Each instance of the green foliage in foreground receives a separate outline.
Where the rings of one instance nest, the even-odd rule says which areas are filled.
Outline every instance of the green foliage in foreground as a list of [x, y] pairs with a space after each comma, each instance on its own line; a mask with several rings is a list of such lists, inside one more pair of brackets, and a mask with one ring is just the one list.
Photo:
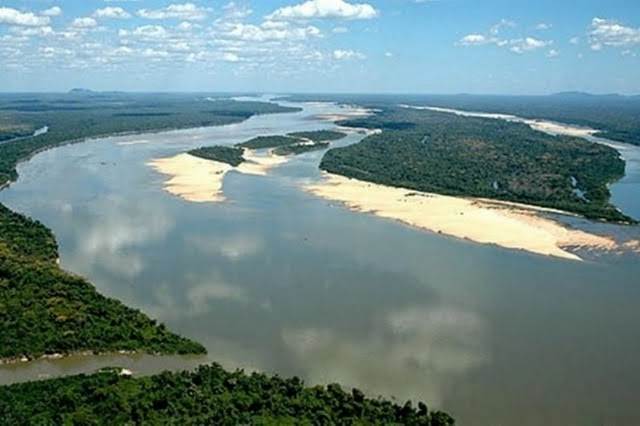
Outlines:
[[217, 365], [199, 367], [195, 372], [163, 373], [149, 377], [135, 378], [120, 376], [113, 372], [106, 372], [0, 387], [0, 416], [6, 424], [17, 425], [40, 424], [89, 424], [102, 425], [125, 424], [261, 425], [326, 424], [395, 424], [445, 426], [454, 424], [453, 419], [444, 412], [430, 412], [422, 402], [415, 409], [410, 403], [398, 405], [387, 400], [367, 398], [359, 391], [346, 392], [338, 385], [307, 387], [297, 378], [285, 379], [255, 373], [248, 375], [241, 371], [227, 372]]
[[206, 353], [204, 346], [171, 333], [162, 324], [158, 324], [139, 311], [127, 307], [118, 301], [100, 295], [92, 285], [84, 279], [61, 270], [48, 256], [25, 256], [7, 248], [0, 237], [0, 358], [15, 358], [24, 356], [33, 358], [46, 354], [61, 353], [65, 354], [79, 351], [110, 352], [122, 350], [169, 354]]
[[291, 155], [296, 155], [307, 152], [325, 149], [330, 145], [328, 142], [317, 142], [315, 143], [301, 143], [283, 146], [275, 148], [273, 152], [274, 154], [282, 156]]
[[484, 197], [525, 203], [577, 213], [589, 218], [625, 222], [633, 221], [609, 203], [610, 193], [606, 185], [623, 177], [625, 164], [613, 148], [572, 137], [552, 136], [532, 129], [525, 124], [489, 119], [456, 116], [452, 114], [390, 107], [373, 116], [345, 121], [343, 125], [383, 129], [382, 133], [370, 136], [357, 144], [330, 150], [325, 155], [320, 166], [323, 170], [363, 180], [422, 191], [452, 195]]
[[235, 167], [245, 161], [242, 155], [244, 150], [243, 148], [224, 146], [213, 146], [209, 147], [201, 147], [187, 152], [190, 154], [201, 158], [225, 163]]
[[292, 137], [287, 136], [275, 135], [270, 136], [260, 136], [256, 137], [244, 142], [237, 144], [237, 146], [252, 149], [259, 149], [272, 148], [276, 147], [289, 145], [300, 142], [300, 139]]
[[321, 142], [338, 140], [343, 138], [347, 136], [346, 133], [341, 132], [337, 131], [327, 130], [319, 130], [315, 131], [299, 132], [289, 133], [288, 136], [297, 138], [306, 139], [310, 140], [314, 142]]

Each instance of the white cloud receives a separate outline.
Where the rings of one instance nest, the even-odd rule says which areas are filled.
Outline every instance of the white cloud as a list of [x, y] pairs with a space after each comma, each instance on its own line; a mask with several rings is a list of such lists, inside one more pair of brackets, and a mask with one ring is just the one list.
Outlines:
[[97, 18], [120, 19], [127, 19], [131, 17], [131, 15], [121, 7], [107, 7], [98, 9], [93, 13], [93, 17]]
[[597, 17], [592, 19], [591, 28], [589, 35], [589, 42], [592, 50], [601, 50], [604, 46], [615, 47], [628, 47], [633, 45], [640, 44], [640, 28], [634, 28], [623, 25], [614, 20], [599, 18]]
[[345, 50], [337, 49], [333, 51], [333, 58], [337, 60], [363, 59], [367, 58], [366, 57], [365, 55], [360, 52], [352, 50]]
[[158, 50], [150, 48], [146, 48], [148, 49], [145, 49], [141, 52], [143, 57], [150, 58], [165, 58], [169, 56], [169, 52], [162, 50]]
[[516, 26], [512, 21], [502, 20], [490, 28], [488, 34], [474, 33], [466, 35], [455, 43], [459, 46], [472, 46], [493, 45], [500, 47], [508, 48], [512, 52], [520, 54], [529, 51], [535, 50], [549, 46], [554, 42], [550, 40], [541, 40], [530, 36], [521, 38], [508, 39], [497, 37], [502, 28]]
[[92, 28], [97, 26], [97, 22], [94, 18], [88, 17], [83, 17], [81, 18], [77, 18], [73, 20], [72, 25], [73, 27], [80, 28]]
[[137, 11], [138, 16], [148, 19], [179, 19], [187, 21], [193, 21], [204, 20], [207, 16], [208, 9], [201, 8], [192, 3], [184, 3], [182, 4], [172, 4], [164, 8], [152, 10], [146, 9], [141, 9]]
[[490, 43], [492, 39], [485, 36], [481, 34], [468, 34], [459, 40], [458, 44], [460, 45], [467, 46], [482, 45]]
[[576, 45], [580, 43], [580, 38], [576, 36], [573, 36], [569, 41], [570, 44]]
[[538, 30], [542, 31], [551, 29], [552, 25], [553, 24], [550, 24], [542, 22], [542, 23], [537, 24], [535, 27], [536, 30]]
[[346, 33], [348, 32], [348, 28], [341, 26], [339, 27], [334, 27], [332, 30], [332, 32], [338, 34], [342, 33]]
[[502, 30], [504, 28], [512, 28], [516, 26], [516, 24], [512, 21], [507, 20], [505, 19], [501, 19], [500, 21], [492, 26], [489, 31], [491, 34], [495, 35], [499, 34]]
[[388, 58], [390, 58], [394, 56], [392, 52], [387, 51], [387, 52], [384, 53], [384, 56]]
[[525, 37], [527, 38], [510, 40], [509, 43], [509, 48], [512, 52], [520, 54], [529, 51], [535, 50], [549, 46], [552, 42], [537, 39], [532, 37]]
[[559, 56], [559, 51], [555, 49], [550, 49], [547, 53], [547, 55], [545, 55], [549, 58], [554, 58]]
[[291, 27], [287, 24], [270, 21], [267, 21], [259, 26], [251, 24], [245, 24], [241, 23], [233, 24], [225, 34], [228, 37], [241, 40], [262, 42], [267, 41], [303, 40], [312, 37], [318, 37], [322, 34], [316, 26], [298, 27]]
[[12, 34], [16, 34], [23, 37], [38, 36], [42, 37], [47, 36], [51, 36], [55, 34], [54, 30], [49, 26], [45, 26], [41, 27], [26, 27], [28, 28], [20, 27], [13, 27], [9, 29]]
[[59, 6], [54, 6], [52, 7], [42, 11], [40, 14], [44, 16], [51, 17], [53, 17], [58, 16], [62, 14], [62, 10]]
[[119, 30], [119, 37], [125, 37], [132, 36], [148, 40], [155, 40], [167, 38], [168, 34], [167, 30], [163, 27], [158, 25], [145, 25], [136, 28], [132, 31], [126, 30], [123, 29]]
[[378, 16], [378, 12], [372, 5], [365, 3], [349, 3], [343, 0], [309, 0], [303, 3], [291, 6], [287, 6], [277, 9], [271, 14], [267, 16], [267, 20], [284, 20], [307, 19], [329, 18], [354, 20], [361, 19], [370, 19]]
[[37, 16], [31, 12], [21, 12], [15, 9], [6, 7], [0, 7], [0, 24], [4, 24], [22, 26], [44, 26], [49, 24], [50, 20], [49, 16]]

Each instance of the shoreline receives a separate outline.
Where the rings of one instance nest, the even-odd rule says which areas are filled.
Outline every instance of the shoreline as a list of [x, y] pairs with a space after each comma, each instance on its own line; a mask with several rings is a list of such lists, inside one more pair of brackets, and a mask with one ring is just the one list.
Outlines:
[[481, 244], [491, 244], [509, 249], [522, 250], [530, 253], [577, 261], [583, 261], [581, 257], [569, 251], [569, 248], [593, 249], [611, 251], [619, 247], [613, 238], [593, 234], [565, 226], [554, 220], [540, 215], [545, 212], [558, 213], [552, 209], [487, 199], [449, 196], [381, 185], [324, 172], [322, 182], [302, 186], [305, 191], [326, 200], [339, 202], [352, 211], [373, 214], [380, 217], [394, 220], [421, 230], [470, 241]]

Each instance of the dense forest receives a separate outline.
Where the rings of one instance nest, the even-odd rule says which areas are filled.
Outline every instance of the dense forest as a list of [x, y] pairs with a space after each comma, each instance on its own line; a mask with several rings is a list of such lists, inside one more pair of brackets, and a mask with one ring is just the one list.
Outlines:
[[222, 146], [216, 145], [218, 146], [202, 147], [187, 152], [190, 154], [201, 158], [225, 163], [235, 167], [245, 161], [243, 157], [244, 148], [235, 147]]
[[453, 425], [454, 421], [448, 414], [438, 411], [431, 411], [420, 401], [415, 408], [410, 402], [402, 405], [387, 400], [369, 398], [357, 389], [347, 392], [338, 385], [307, 387], [297, 378], [286, 379], [257, 373], [247, 374], [241, 371], [227, 372], [218, 365], [200, 366], [195, 372], [163, 373], [149, 377], [133, 378], [110, 371], [0, 387], [0, 416], [6, 424], [17, 425], [37, 424], [102, 425], [124, 424], [265, 425], [393, 424], [439, 426]]
[[[46, 354], [86, 351], [103, 352], [126, 350], [154, 353], [205, 353], [204, 346], [174, 334], [142, 313], [101, 295], [86, 280], [61, 270], [57, 264], [57, 245], [52, 233], [40, 223], [13, 212], [0, 204], [0, 358], [33, 358]], [[238, 122], [254, 114], [285, 112], [297, 110], [263, 102], [240, 102], [185, 95], [139, 95], [89, 92], [89, 94], [47, 95], [0, 95], [0, 131], [8, 129], [4, 137], [27, 133], [46, 125], [50, 130], [42, 135], [0, 143], [0, 187], [17, 178], [16, 164], [41, 150], [90, 137], [126, 132], [150, 131]], [[22, 133], [16, 133], [15, 128], [25, 129]]]
[[300, 142], [301, 140], [297, 138], [287, 136], [275, 135], [270, 136], [260, 136], [256, 137], [244, 142], [237, 144], [237, 146], [252, 149], [259, 149], [272, 148], [289, 145]]
[[[337, 140], [346, 136], [346, 133], [330, 130], [318, 130], [314, 131], [295, 132], [285, 135], [281, 135], [259, 136], [236, 145], [240, 147], [255, 149], [275, 148], [273, 152], [277, 155], [295, 155], [314, 150], [324, 149], [329, 145], [329, 141]], [[307, 142], [313, 142], [312, 144]]]
[[342, 132], [330, 130], [316, 130], [318, 131], [313, 131], [297, 132], [289, 133], [288, 136], [297, 138], [306, 139], [315, 142], [322, 142], [338, 140], [343, 138], [347, 135]]
[[524, 124], [490, 119], [463, 117], [451, 114], [386, 106], [382, 111], [372, 116], [345, 121], [341, 125], [383, 129], [382, 133], [370, 136], [357, 144], [329, 150], [325, 155], [320, 166], [323, 170], [363, 180], [417, 190], [444, 194], [493, 198], [559, 209], [580, 214], [589, 218], [625, 222], [633, 221], [608, 203], [610, 195], [607, 184], [624, 176], [624, 163], [616, 150], [578, 138], [561, 136], [551, 136], [535, 130]]
[[301, 143], [283, 146], [274, 149], [273, 154], [283, 156], [290, 155], [296, 155], [301, 154], [307, 152], [325, 149], [331, 145], [327, 142], [317, 142], [313, 143]]

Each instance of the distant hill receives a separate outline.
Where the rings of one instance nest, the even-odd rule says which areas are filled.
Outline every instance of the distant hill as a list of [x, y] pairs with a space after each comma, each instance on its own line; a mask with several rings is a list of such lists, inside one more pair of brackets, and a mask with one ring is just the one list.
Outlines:
[[92, 90], [84, 88], [73, 88], [67, 93], [74, 94], [84, 94], [95, 93]]

